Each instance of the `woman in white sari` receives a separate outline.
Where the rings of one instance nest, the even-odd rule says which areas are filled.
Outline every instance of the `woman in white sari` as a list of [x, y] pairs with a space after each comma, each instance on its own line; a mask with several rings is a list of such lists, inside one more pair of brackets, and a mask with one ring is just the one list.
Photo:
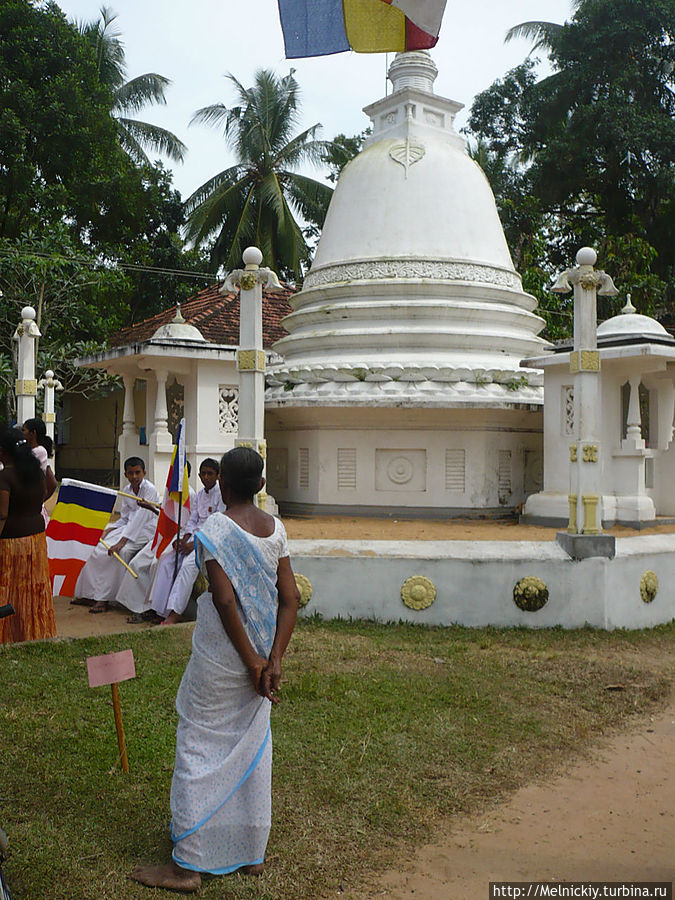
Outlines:
[[270, 728], [270, 704], [278, 702], [281, 661], [295, 624], [298, 594], [289, 558], [283, 523], [254, 506], [253, 497], [264, 486], [262, 458], [250, 448], [238, 447], [226, 454], [221, 461], [220, 485], [227, 512], [213, 514], [194, 538], [198, 564], [208, 577], [211, 591], [200, 597], [190, 659], [178, 691], [176, 706], [179, 715], [175, 766], [171, 792], [173, 860], [169, 865], [136, 867], [130, 877], [146, 885], [187, 892], [198, 890], [202, 873], [225, 874], [240, 869], [251, 875], [261, 873], [271, 820], [271, 776], [272, 742]]

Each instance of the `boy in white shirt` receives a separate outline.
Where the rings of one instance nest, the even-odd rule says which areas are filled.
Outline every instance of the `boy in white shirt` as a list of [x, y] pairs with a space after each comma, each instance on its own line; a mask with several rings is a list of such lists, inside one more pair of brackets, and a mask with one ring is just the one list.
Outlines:
[[150, 595], [150, 608], [163, 620], [162, 624], [175, 624], [181, 621], [189, 600], [194, 583], [199, 573], [194, 557], [193, 536], [203, 525], [211, 514], [225, 510], [218, 482], [219, 464], [215, 459], [207, 458], [200, 464], [199, 475], [203, 488], [198, 492], [185, 533], [181, 538], [178, 549], [178, 570], [174, 582], [175, 550], [176, 544], [173, 545], [174, 552], [164, 554], [159, 560], [155, 579]]
[[[91, 606], [89, 613], [106, 613], [110, 601], [115, 600], [126, 569], [113, 555], [116, 551], [127, 563], [154, 534], [156, 519], [152, 512], [139, 506], [132, 498], [123, 498], [119, 508], [120, 518], [104, 532], [103, 538], [110, 546], [108, 550], [100, 542], [95, 548], [79, 575], [72, 603]], [[124, 472], [128, 483], [123, 488], [124, 493], [133, 494], [143, 501], [159, 502], [159, 496], [155, 486], [145, 478], [145, 463], [140, 457], [130, 457], [125, 462]]]

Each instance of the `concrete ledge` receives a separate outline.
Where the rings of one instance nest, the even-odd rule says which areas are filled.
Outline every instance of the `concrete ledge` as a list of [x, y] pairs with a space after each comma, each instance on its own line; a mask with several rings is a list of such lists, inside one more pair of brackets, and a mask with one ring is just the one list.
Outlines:
[[611, 535], [586, 535], [570, 534], [566, 532], [558, 532], [556, 538], [558, 543], [573, 560], [580, 560], [598, 557], [613, 559], [616, 554], [616, 538]]
[[285, 501], [279, 498], [271, 485], [270, 490], [275, 496], [282, 517], [305, 517], [325, 515], [330, 516], [336, 515], [362, 517], [409, 519], [439, 519], [462, 518], [475, 520], [484, 519], [515, 519], [515, 507], [498, 507], [477, 510], [459, 507], [415, 507], [321, 504]]

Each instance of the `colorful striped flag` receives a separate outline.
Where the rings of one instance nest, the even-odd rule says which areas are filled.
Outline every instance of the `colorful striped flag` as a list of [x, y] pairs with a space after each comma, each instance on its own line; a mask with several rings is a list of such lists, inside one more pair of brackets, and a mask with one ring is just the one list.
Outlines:
[[446, 0], [278, 0], [287, 59], [331, 54], [350, 50], [365, 53], [431, 49], [437, 42]]
[[101, 536], [110, 519], [117, 497], [117, 491], [84, 482], [63, 478], [60, 487], [57, 502], [46, 530], [50, 573], [53, 595], [73, 597], [78, 576]]
[[177, 534], [179, 519], [182, 528], [188, 521], [190, 513], [190, 502], [185, 441], [184, 437], [185, 425], [185, 420], [181, 419], [179, 426], [167, 479], [163, 501], [152, 546], [155, 550], [155, 554], [158, 559]]

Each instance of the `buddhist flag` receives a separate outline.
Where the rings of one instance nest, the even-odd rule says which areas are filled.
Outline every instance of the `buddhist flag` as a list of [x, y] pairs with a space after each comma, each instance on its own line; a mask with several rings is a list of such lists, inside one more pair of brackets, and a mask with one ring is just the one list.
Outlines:
[[64, 478], [60, 487], [57, 502], [46, 530], [50, 574], [54, 596], [73, 597], [78, 576], [100, 538], [109, 521], [117, 496], [117, 491], [84, 482]]
[[437, 42], [446, 0], [278, 0], [287, 59], [331, 54], [350, 50], [367, 53], [431, 49]]
[[163, 501], [152, 546], [155, 550], [155, 554], [158, 559], [177, 534], [179, 521], [182, 527], [187, 523], [190, 513], [190, 502], [185, 441], [185, 420], [181, 419], [179, 426], [167, 479]]

